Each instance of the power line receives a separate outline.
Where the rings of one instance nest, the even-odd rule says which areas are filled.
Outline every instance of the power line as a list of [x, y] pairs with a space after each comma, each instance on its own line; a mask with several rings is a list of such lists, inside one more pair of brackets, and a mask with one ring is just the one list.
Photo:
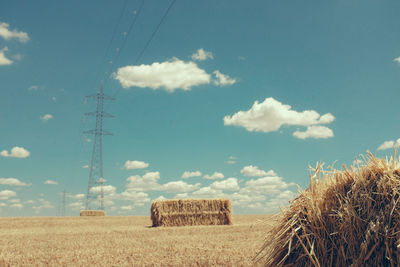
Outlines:
[[[176, 0], [172, 0], [172, 1], [162, 17], [160, 21], [151, 35], [144, 47], [139, 54], [134, 62], [134, 64], [138, 64], [137, 63], [141, 58], [148, 47], [164, 21], [167, 16], [169, 12], [173, 6], [175, 4]], [[119, 87], [114, 95], [114, 97], [116, 97], [120, 91], [122, 89]]]

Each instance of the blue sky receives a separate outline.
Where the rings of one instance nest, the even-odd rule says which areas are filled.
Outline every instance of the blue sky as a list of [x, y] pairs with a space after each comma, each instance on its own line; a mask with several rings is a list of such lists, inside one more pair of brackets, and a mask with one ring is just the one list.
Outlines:
[[[105, 120], [104, 128], [115, 135], [104, 137], [104, 171], [107, 213], [113, 215], [148, 215], [151, 201], [158, 198], [227, 197], [233, 201], [235, 213], [270, 213], [287, 204], [296, 194], [298, 185], [305, 189], [308, 185], [308, 166], [320, 161], [337, 166], [352, 164], [355, 158], [369, 150], [381, 157], [392, 154], [393, 148], [399, 145], [398, 107], [400, 76], [399, 1], [227, 1], [176, 1], [143, 54], [139, 56], [171, 2], [147, 0], [140, 9], [142, 1], [126, 1], [109, 1], [97, 1], [7, 1], [0, 5], [0, 216], [49, 216], [58, 214], [61, 199], [60, 191], [67, 190], [67, 215], [77, 215], [83, 204], [88, 182], [92, 145], [92, 137], [82, 132], [94, 128], [94, 120], [83, 113], [95, 110], [95, 102], [84, 97], [96, 92], [103, 81], [106, 95], [116, 96], [116, 101], [105, 104], [105, 110], [117, 117]], [[128, 35], [129, 28], [134, 19], [135, 23]]]

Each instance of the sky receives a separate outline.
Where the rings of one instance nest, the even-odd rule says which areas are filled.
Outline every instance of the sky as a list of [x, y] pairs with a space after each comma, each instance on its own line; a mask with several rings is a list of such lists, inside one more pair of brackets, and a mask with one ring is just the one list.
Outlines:
[[[62, 214], [63, 198], [62, 191], [66, 191], [66, 215], [76, 216], [84, 206], [88, 185], [93, 136], [82, 132], [95, 128], [95, 119], [84, 114], [96, 110], [96, 101], [85, 96], [96, 93], [102, 83], [105, 94], [115, 97], [116, 101], [106, 101], [104, 110], [116, 117], [104, 119], [104, 129], [115, 135], [103, 137], [103, 152], [105, 209], [108, 215], [148, 215], [151, 201], [158, 199], [197, 198], [229, 198], [235, 214], [258, 214], [276, 212], [309, 185], [309, 170], [319, 162], [341, 168], [361, 159], [369, 151], [379, 157], [389, 157], [400, 144], [398, 103], [400, 96], [400, 22], [398, 1], [348, 0], [326, 1], [248, 1], [218, 0], [193, 1], [129, 0], [51, 1], [47, 0], [29, 1], [16, 0], [0, 2], [0, 216], [54, 216]], [[96, 193], [100, 189], [95, 186], [91, 192]]]

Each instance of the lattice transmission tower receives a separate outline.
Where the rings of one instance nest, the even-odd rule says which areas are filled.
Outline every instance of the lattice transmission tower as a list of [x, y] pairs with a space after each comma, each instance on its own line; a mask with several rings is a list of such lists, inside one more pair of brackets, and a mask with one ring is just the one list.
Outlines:
[[86, 197], [85, 210], [92, 209], [95, 202], [100, 202], [99, 209], [104, 210], [104, 184], [105, 180], [103, 176], [103, 158], [102, 139], [103, 135], [112, 135], [112, 133], [103, 130], [103, 119], [108, 118], [115, 117], [112, 115], [104, 112], [104, 100], [115, 100], [115, 98], [104, 94], [103, 89], [103, 85], [101, 84], [97, 93], [85, 97], [90, 98], [95, 98], [97, 103], [97, 109], [93, 112], [85, 113], [85, 115], [92, 116], [96, 117], [96, 125], [95, 129], [83, 132], [86, 134], [90, 134], [94, 135], [93, 147], [91, 161], [88, 188]]

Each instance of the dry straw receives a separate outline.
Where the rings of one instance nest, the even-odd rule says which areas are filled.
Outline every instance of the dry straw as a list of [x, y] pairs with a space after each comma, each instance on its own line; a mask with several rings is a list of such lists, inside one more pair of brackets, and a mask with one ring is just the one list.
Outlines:
[[101, 210], [83, 210], [81, 211], [80, 212], [80, 216], [106, 216], [106, 215], [105, 211]]
[[232, 224], [231, 215], [231, 202], [227, 199], [186, 199], [184, 200], [162, 200], [154, 201], [151, 206], [151, 218], [153, 226], [176, 226], [199, 225], [228, 225]]
[[344, 165], [344, 170], [332, 170], [325, 173], [319, 164], [311, 178], [309, 189], [300, 192], [299, 196], [293, 200], [288, 208], [282, 211], [280, 222], [275, 226], [262, 249], [256, 258], [258, 263], [262, 263], [266, 266], [400, 266], [400, 208], [399, 204], [400, 192], [400, 165], [395, 156], [389, 160], [377, 159], [370, 152], [368, 157], [363, 165], [353, 166], [348, 170]]

